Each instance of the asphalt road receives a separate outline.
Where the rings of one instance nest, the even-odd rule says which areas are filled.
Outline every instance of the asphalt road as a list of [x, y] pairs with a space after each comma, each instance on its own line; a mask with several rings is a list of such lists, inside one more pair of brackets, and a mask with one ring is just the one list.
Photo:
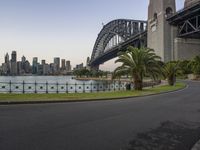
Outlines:
[[85, 102], [72, 103], [50, 104], [17, 105], [4, 106], [0, 106], [0, 150], [118, 150], [125, 149], [128, 144], [137, 134], [137, 133], [144, 132], [159, 126], [161, 122], [169, 121], [194, 122], [200, 121], [200, 82], [188, 82], [189, 87], [181, 91], [171, 93], [152, 96], [136, 98], [132, 98], [124, 100]]

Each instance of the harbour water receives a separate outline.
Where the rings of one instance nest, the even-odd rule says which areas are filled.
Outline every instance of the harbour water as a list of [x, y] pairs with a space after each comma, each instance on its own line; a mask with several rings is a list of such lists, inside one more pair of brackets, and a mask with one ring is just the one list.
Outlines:
[[[73, 76], [0, 76], [0, 82], [9, 82], [22, 83], [24, 81], [26, 83], [36, 83], [34, 82], [43, 83], [47, 83], [45, 82], [52, 83], [70, 83], [68, 84], [82, 83], [83, 81], [75, 80]], [[94, 82], [96, 81], [84, 81], [85, 82], [90, 82], [88, 83]]]

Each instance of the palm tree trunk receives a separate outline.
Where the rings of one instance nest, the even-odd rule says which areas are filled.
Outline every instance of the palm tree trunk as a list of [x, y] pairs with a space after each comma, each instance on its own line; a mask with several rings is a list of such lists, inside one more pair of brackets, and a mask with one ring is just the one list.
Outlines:
[[170, 76], [168, 79], [168, 84], [171, 86], [173, 86], [175, 82], [175, 76]]
[[143, 88], [143, 84], [142, 79], [139, 78], [138, 75], [135, 75], [134, 78], [134, 89], [136, 90], [140, 90], [140, 92]]

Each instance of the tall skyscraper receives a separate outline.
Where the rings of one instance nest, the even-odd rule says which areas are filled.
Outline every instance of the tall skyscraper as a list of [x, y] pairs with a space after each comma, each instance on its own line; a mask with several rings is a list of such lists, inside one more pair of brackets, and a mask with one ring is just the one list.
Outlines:
[[5, 58], [5, 62], [3, 66], [3, 70], [4, 74], [8, 75], [9, 73], [10, 75], [10, 64], [9, 55], [10, 54], [6, 53]]
[[87, 57], [86, 64], [86, 69], [90, 70], [90, 64], [89, 66], [90, 62], [90, 57]]
[[71, 64], [69, 60], [67, 61], [66, 62], [66, 71], [69, 72], [71, 71]]
[[44, 61], [43, 59], [41, 62], [42, 65], [45, 65], [46, 63], [45, 59]]
[[31, 66], [28, 60], [25, 61], [24, 69], [25, 73], [31, 73]]
[[11, 58], [11, 75], [17, 75], [17, 52], [16, 51], [12, 51]]
[[61, 61], [61, 68], [62, 72], [64, 70], [66, 70], [66, 61], [67, 60], [63, 59]]
[[22, 56], [21, 61], [23, 64], [26, 60], [26, 57], [24, 56]]
[[10, 54], [6, 53], [5, 58], [5, 63], [9, 63], [9, 55]]
[[23, 62], [19, 61], [17, 63], [17, 74], [20, 75], [21, 75], [23, 71], [22, 67], [22, 63]]
[[49, 64], [45, 64], [43, 67], [43, 75], [49, 75], [51, 70], [50, 69], [50, 65]]
[[54, 60], [54, 72], [55, 74], [59, 74], [60, 70], [60, 58], [59, 57], [55, 57]]
[[38, 58], [36, 57], [33, 58], [32, 67], [32, 72], [33, 74], [37, 74], [37, 70], [38, 62]]
[[11, 58], [11, 62], [17, 62], [17, 52], [16, 51], [12, 51]]
[[[22, 56], [21, 61], [21, 73], [25, 73], [25, 67], [26, 57], [24, 56]], [[18, 68], [18, 70], [19, 70], [19, 69]]]

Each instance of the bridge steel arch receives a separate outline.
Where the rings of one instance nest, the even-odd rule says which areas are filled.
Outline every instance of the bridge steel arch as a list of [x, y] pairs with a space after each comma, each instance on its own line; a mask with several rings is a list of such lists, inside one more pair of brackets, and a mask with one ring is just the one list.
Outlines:
[[[98, 36], [94, 45], [94, 46], [91, 58], [90, 65], [92, 67], [97, 67], [101, 64], [113, 58], [117, 57], [117, 53], [122, 50], [126, 48], [128, 45], [137, 46], [137, 47], [142, 46], [140, 45], [146, 46], [147, 41], [147, 34], [146, 27], [147, 23], [146, 21], [136, 20], [121, 19], [117, 19], [112, 21], [105, 25], [98, 35]], [[108, 44], [109, 45], [111, 46], [109, 48]], [[121, 39], [120, 41], [118, 40]]]

